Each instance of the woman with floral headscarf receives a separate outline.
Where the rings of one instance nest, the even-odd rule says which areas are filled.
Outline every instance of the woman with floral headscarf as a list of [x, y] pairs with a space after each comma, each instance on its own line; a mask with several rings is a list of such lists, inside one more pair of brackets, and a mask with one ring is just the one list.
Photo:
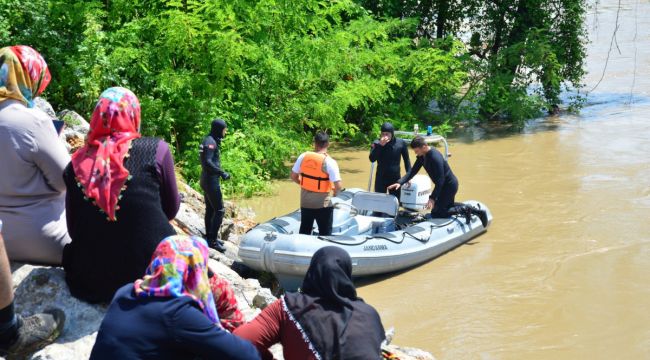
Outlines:
[[63, 143], [59, 140], [51, 118], [40, 110], [33, 108], [34, 98], [44, 91], [51, 79], [46, 63], [40, 54], [28, 46], [11, 46], [0, 48], [0, 217], [5, 225], [3, 232], [6, 247], [10, 260], [54, 264], [60, 264], [64, 245], [70, 241], [65, 222], [65, 185], [61, 175], [70, 158]]
[[160, 139], [144, 137], [140, 135], [140, 105], [138, 99], [129, 89], [114, 87], [106, 90], [101, 94], [93, 113], [85, 146], [75, 152], [63, 176], [67, 188], [66, 205], [68, 231], [73, 241], [64, 248], [63, 261], [67, 282], [73, 295], [89, 302], [107, 302], [111, 300], [116, 290], [125, 284], [134, 281], [144, 272], [160, 240], [176, 233], [168, 221], [175, 217], [180, 203], [176, 182], [173, 159], [167, 144]]
[[119, 289], [114, 298], [101, 324], [90, 358], [94, 360], [133, 359], [190, 359], [198, 357], [205, 359], [258, 359], [259, 355], [253, 345], [231, 334], [220, 326], [216, 308], [208, 280], [208, 244], [200, 237], [177, 236], [166, 237], [158, 246], [144, 277]]

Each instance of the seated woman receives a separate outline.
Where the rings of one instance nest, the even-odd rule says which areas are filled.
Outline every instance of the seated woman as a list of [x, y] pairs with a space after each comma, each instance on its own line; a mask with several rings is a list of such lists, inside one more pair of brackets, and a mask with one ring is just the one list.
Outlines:
[[6, 249], [10, 260], [28, 262], [44, 263], [56, 265], [60, 265], [64, 245], [70, 241], [65, 222], [65, 185], [61, 176], [70, 158], [63, 143], [59, 139], [51, 118], [41, 111], [33, 108], [33, 99], [45, 90], [51, 79], [46, 63], [39, 53], [27, 46], [12, 46], [0, 48], [0, 216], [5, 222], [4, 234]]
[[231, 334], [218, 325], [219, 320], [208, 282], [207, 264], [209, 251], [206, 242], [198, 237], [172, 236], [163, 240], [158, 246], [144, 278], [124, 286], [118, 290], [101, 324], [90, 358], [91, 360], [138, 359], [192, 359], [198, 357], [205, 359], [259, 359], [259, 355], [252, 344]]
[[74, 296], [89, 302], [109, 302], [118, 288], [136, 279], [145, 271], [159, 240], [176, 233], [168, 221], [175, 217], [180, 204], [174, 171], [173, 159], [168, 146], [164, 141], [156, 138], [140, 137], [140, 105], [135, 95], [125, 88], [115, 87], [103, 91], [93, 113], [85, 146], [75, 152], [63, 175], [67, 191], [66, 202], [67, 224], [72, 242], [64, 248], [63, 265], [66, 272], [66, 280]]
[[381, 359], [381, 343], [386, 338], [378, 312], [356, 295], [356, 290], [351, 279], [351, 259], [346, 251], [338, 247], [330, 246], [320, 249], [313, 256], [309, 268], [302, 285], [302, 293], [288, 293], [266, 308], [251, 322], [236, 329], [233, 333], [254, 343], [264, 359], [273, 359], [268, 347], [279, 342], [283, 345], [284, 360], [302, 359]]

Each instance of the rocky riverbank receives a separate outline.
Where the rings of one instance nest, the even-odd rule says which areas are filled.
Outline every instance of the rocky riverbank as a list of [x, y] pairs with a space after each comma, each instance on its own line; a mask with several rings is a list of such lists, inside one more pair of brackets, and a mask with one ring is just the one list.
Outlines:
[[[12, 269], [17, 311], [25, 316], [41, 311], [50, 306], [58, 307], [66, 311], [67, 321], [61, 337], [53, 344], [34, 354], [31, 358], [43, 360], [52, 359], [87, 359], [93, 346], [98, 328], [106, 311], [106, 305], [90, 305], [71, 296], [64, 279], [64, 271], [60, 268], [35, 266], [26, 264], [12, 263]], [[237, 251], [240, 236], [254, 224], [252, 211], [248, 209], [241, 209], [228, 202], [226, 217], [222, 229], [221, 237], [226, 240], [226, 254], [211, 252], [210, 266], [216, 273], [230, 281], [234, 288], [239, 305], [247, 320], [251, 320], [266, 306], [277, 299], [270, 289], [261, 285], [254, 272], [248, 271], [238, 262]], [[181, 195], [181, 206], [177, 217], [173, 222], [177, 232], [196, 235], [203, 235], [203, 197], [187, 185], [179, 182], [179, 191]], [[62, 136], [71, 151], [82, 145], [89, 125], [82, 117], [71, 111], [63, 111], [58, 114], [68, 125]], [[395, 354], [401, 359], [433, 359], [432, 355], [421, 350], [388, 345], [387, 349]], [[41, 102], [40, 107], [54, 118], [55, 114], [47, 102]], [[281, 347], [277, 345], [273, 350], [276, 359], [282, 359]], [[391, 324], [384, 324], [389, 330], [388, 338], [392, 338]]]

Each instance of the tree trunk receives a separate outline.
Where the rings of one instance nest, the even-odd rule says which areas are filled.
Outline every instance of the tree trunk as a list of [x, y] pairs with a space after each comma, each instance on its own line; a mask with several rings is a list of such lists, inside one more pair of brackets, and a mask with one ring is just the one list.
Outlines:
[[436, 6], [437, 10], [436, 25], [436, 38], [439, 39], [443, 38], [445, 35], [445, 26], [447, 19], [449, 7], [449, 0], [438, 0]]

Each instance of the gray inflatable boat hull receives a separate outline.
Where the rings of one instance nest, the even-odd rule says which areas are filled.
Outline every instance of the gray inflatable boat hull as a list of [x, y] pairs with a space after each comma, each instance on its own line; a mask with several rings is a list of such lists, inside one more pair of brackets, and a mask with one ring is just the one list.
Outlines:
[[[245, 234], [240, 244], [239, 256], [246, 265], [254, 269], [274, 273], [285, 290], [294, 290], [300, 286], [310, 263], [312, 255], [320, 248], [326, 246], [337, 246], [346, 250], [351, 257], [353, 266], [353, 276], [358, 277], [399, 271], [428, 261], [455, 248], [486, 231], [477, 217], [472, 215], [471, 223], [467, 224], [464, 217], [458, 217], [428, 219], [403, 229], [389, 232], [379, 232], [367, 231], [363, 234], [357, 234], [363, 222], [349, 215], [349, 208], [345, 209], [345, 204], [350, 202], [350, 197], [361, 189], [351, 189], [343, 193], [332, 202], [341, 203], [335, 211], [332, 236], [304, 235], [298, 233], [300, 222], [300, 210], [258, 225]], [[463, 203], [479, 206], [488, 212], [488, 228], [492, 221], [492, 215], [485, 205], [477, 201], [467, 201]], [[369, 218], [360, 215], [356, 215], [360, 218]]]

